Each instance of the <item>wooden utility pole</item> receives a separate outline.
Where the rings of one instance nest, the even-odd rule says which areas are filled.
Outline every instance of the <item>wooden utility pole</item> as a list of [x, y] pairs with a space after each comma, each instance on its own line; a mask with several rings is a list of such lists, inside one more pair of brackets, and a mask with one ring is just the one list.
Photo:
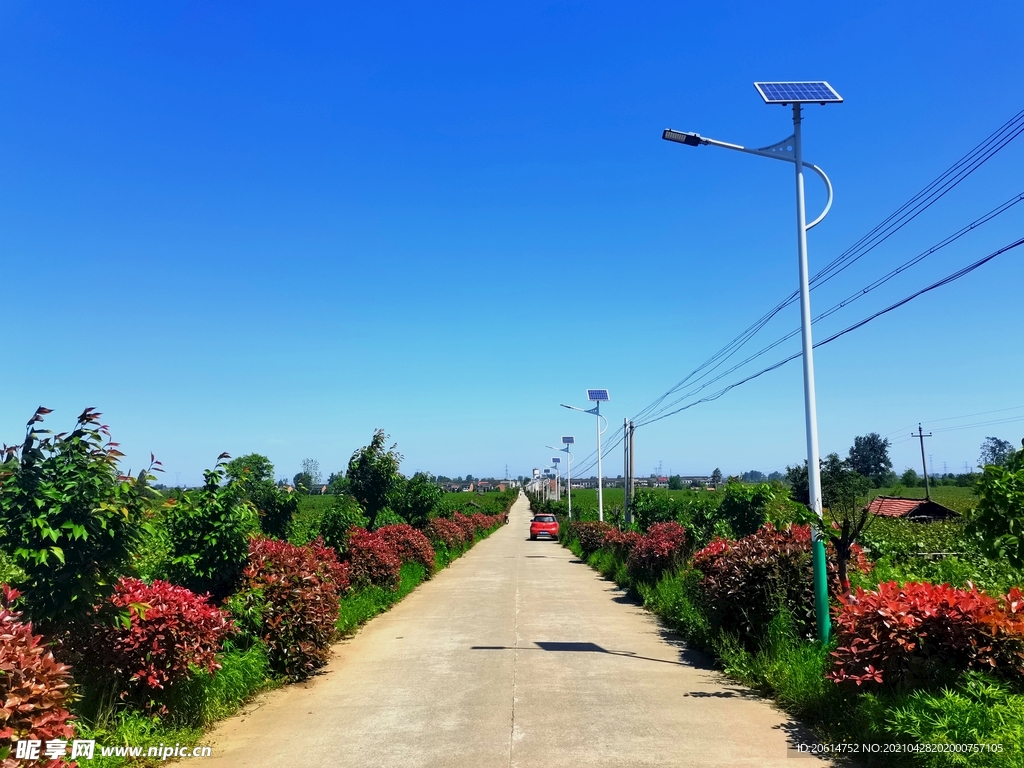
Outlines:
[[925, 437], [931, 437], [932, 433], [924, 434], [920, 422], [919, 424], [919, 429], [916, 435], [912, 433], [910, 437], [918, 437], [920, 442], [922, 462], [923, 467], [926, 492], [926, 499], [930, 501], [930, 489], [927, 463], [925, 457], [924, 443], [923, 441]]

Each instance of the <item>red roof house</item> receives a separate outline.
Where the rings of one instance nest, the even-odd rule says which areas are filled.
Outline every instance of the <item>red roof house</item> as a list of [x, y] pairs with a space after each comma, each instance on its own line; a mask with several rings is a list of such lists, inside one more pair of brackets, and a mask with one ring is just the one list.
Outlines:
[[871, 513], [883, 517], [900, 518], [920, 522], [928, 522], [947, 519], [958, 516], [957, 512], [929, 499], [915, 499], [898, 497], [880, 496], [869, 502], [868, 509]]

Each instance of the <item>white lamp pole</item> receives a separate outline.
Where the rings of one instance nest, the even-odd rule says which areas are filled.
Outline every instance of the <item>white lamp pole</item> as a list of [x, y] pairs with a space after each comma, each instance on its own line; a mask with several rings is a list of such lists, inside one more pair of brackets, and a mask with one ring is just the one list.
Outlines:
[[574, 436], [562, 436], [563, 448], [556, 448], [553, 446], [545, 446], [551, 449], [560, 451], [565, 453], [567, 458], [567, 488], [568, 516], [571, 521], [572, 517], [571, 492], [571, 464], [573, 460], [573, 455], [570, 451], [569, 445], [574, 444]]
[[[825, 643], [829, 640], [830, 631], [823, 524], [812, 341], [806, 232], [824, 219], [831, 207], [833, 199], [832, 184], [821, 168], [803, 161], [801, 122], [802, 103], [842, 103], [842, 98], [826, 81], [813, 82], [755, 83], [756, 88], [767, 104], [792, 105], [794, 130], [791, 136], [773, 145], [758, 149], [749, 149], [742, 146], [706, 138], [694, 133], [679, 132], [666, 128], [662, 138], [690, 146], [711, 145], [793, 163], [795, 167], [800, 301], [805, 405], [805, 425], [808, 460], [809, 504], [819, 519], [812, 546], [816, 620], [819, 640]], [[823, 179], [827, 190], [827, 203], [821, 214], [810, 224], [806, 224], [804, 177], [804, 167], [812, 169]]]
[[[596, 424], [597, 432], [598, 483], [599, 521], [603, 521], [603, 478], [602, 469], [601, 436], [607, 428], [607, 420], [600, 415], [600, 403], [610, 400], [607, 389], [587, 389], [588, 400], [595, 402], [595, 407], [591, 409], [583, 409], [564, 404], [560, 404], [566, 408], [594, 415], [598, 418]], [[605, 420], [605, 426], [602, 430], [601, 420]]]

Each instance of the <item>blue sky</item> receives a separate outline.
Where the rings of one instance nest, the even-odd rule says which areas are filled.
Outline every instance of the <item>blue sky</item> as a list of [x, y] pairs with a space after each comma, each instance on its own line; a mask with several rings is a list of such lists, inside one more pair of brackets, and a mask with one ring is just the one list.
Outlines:
[[[154, 451], [172, 482], [195, 483], [219, 453], [263, 452], [289, 477], [311, 456], [329, 473], [383, 426], [406, 456], [404, 468], [453, 475], [524, 475], [551, 456], [544, 445], [575, 432], [584, 456], [592, 446], [593, 420], [557, 406], [582, 403], [585, 387], [607, 386], [614, 430], [796, 287], [792, 172], [787, 165], [708, 148], [691, 149], [659, 140], [665, 126], [755, 146], [772, 144], [792, 131], [788, 111], [762, 104], [752, 81], [827, 78], [847, 102], [806, 109], [805, 155], [828, 171], [837, 190], [833, 212], [810, 236], [811, 270], [823, 266], [1021, 109], [1019, 37], [1024, 8], [1016, 3], [927, 3], [800, 4], [778, 9], [759, 3], [284, 4], [168, 2], [157, 5], [6, 2], [0, 8], [0, 301], [6, 321], [0, 382], [0, 441], [16, 442], [36, 405], [55, 408], [47, 426], [65, 430], [83, 407], [98, 406], [135, 468]], [[976, 462], [980, 442], [989, 433], [1019, 442], [1024, 421], [949, 429], [1024, 414], [1024, 372], [1018, 333], [1024, 247], [818, 351], [816, 362], [822, 450], [845, 452], [855, 435], [875, 431], [901, 440], [919, 420], [936, 431], [927, 446], [939, 470]], [[778, 470], [804, 457], [801, 373], [796, 361], [723, 397], [638, 431], [638, 471]], [[814, 308], [826, 307], [1024, 189], [1023, 137], [1012, 143], [904, 230], [813, 295]], [[816, 327], [819, 339], [1023, 235], [1023, 203]], [[891, 450], [897, 470], [919, 464], [918, 444], [905, 440]], [[768, 342], [799, 322], [792, 306], [762, 332]], [[820, 185], [808, 179], [809, 211], [822, 205]]]

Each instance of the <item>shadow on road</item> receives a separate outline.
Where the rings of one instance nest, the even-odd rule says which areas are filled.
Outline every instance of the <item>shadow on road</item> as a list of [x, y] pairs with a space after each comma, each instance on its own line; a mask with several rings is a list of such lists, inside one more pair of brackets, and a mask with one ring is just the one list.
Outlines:
[[521, 646], [517, 647], [501, 646], [471, 646], [471, 650], [502, 650], [525, 651], [569, 652], [580, 653], [598, 653], [680, 666], [695, 666], [687, 661], [677, 661], [641, 656], [633, 652], [612, 650], [606, 649], [594, 643], [588, 642], [569, 642], [533, 641], [537, 647]]

